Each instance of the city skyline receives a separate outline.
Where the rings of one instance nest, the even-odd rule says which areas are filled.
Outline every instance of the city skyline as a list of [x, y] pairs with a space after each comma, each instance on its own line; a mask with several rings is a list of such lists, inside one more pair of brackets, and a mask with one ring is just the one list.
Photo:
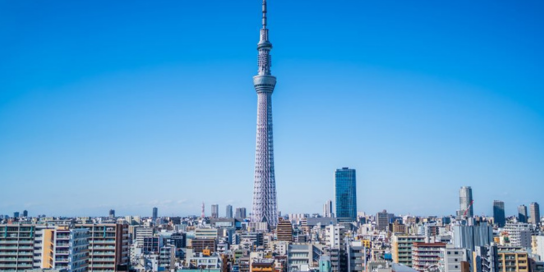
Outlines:
[[[345, 166], [357, 170], [358, 211], [373, 214], [384, 209], [396, 214], [454, 214], [459, 208], [459, 187], [472, 186], [475, 215], [492, 215], [493, 199], [505, 202], [506, 216], [516, 215], [519, 204], [543, 203], [544, 175], [544, 83], [540, 80], [544, 69], [544, 20], [538, 12], [544, 4], [534, 0], [521, 3], [468, 2], [436, 3], [429, 1], [389, 4], [346, 1], [340, 4], [276, 1], [268, 2], [274, 43], [274, 74], [282, 79], [274, 94], [275, 149], [278, 210], [284, 213], [320, 213], [325, 202], [334, 198], [334, 170]], [[104, 215], [113, 208], [117, 215], [148, 214], [156, 206], [162, 215], [200, 214], [201, 202], [251, 209], [255, 138], [255, 96], [250, 77], [255, 74], [255, 43], [260, 26], [260, 1], [246, 1], [181, 4], [165, 1], [154, 4], [136, 1], [129, 5], [97, 1], [92, 4], [63, 1], [52, 3], [6, 1], [0, 4], [0, 41], [5, 47], [0, 53], [0, 184], [7, 186], [7, 195], [0, 200], [0, 213], [28, 210], [31, 215]], [[394, 202], [377, 197], [386, 190]]]

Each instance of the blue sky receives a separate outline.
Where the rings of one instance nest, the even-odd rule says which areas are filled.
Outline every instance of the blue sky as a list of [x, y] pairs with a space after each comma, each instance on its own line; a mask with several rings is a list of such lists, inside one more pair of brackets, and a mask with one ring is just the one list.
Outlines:
[[[399, 214], [433, 215], [454, 214], [458, 206], [458, 189], [466, 184], [473, 187], [475, 214], [491, 214], [493, 199], [503, 200], [510, 216], [519, 204], [544, 203], [544, 24], [543, 1], [302, 1], [269, 0], [270, 38], [274, 46], [272, 72], [279, 79], [273, 98], [276, 171], [279, 210], [284, 213], [321, 212], [323, 203], [333, 198], [334, 169], [345, 166], [357, 169], [358, 209], [372, 214], [383, 209]], [[218, 203], [222, 215], [226, 204], [251, 209], [255, 137], [256, 95], [251, 82], [256, 70], [258, 32], [260, 27], [260, 0], [214, 1], [0, 1], [0, 183], [3, 193], [0, 199], [0, 215], [28, 209], [31, 215], [105, 215], [111, 207], [120, 215], [150, 215], [152, 207], [157, 206], [161, 215], [200, 214], [200, 205]]]

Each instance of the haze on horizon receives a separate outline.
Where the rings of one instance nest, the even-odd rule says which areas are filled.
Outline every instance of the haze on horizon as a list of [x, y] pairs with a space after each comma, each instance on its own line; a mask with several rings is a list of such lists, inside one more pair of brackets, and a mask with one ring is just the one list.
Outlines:
[[[455, 1], [375, 2], [347, 0], [338, 2], [268, 0], [268, 15], [274, 74], [278, 80], [273, 99], [275, 163], [279, 210], [284, 213], [321, 213], [323, 204], [334, 197], [334, 170], [346, 166], [357, 170], [358, 210], [373, 214], [384, 209], [396, 214], [451, 215], [459, 208], [459, 187], [472, 186], [475, 215], [491, 214], [493, 199], [505, 201], [506, 215], [514, 215], [519, 204], [544, 203], [544, 50], [544, 2]], [[4, 194], [0, 201], [0, 215], [27, 209], [31, 215], [106, 215], [109, 209], [115, 209], [117, 215], [150, 215], [152, 207], [159, 207], [159, 216], [200, 214], [201, 203], [220, 205], [220, 215], [224, 215], [226, 204], [251, 209], [255, 144], [256, 96], [251, 79], [256, 73], [261, 1], [176, 1], [86, 2], [0, 1], [0, 179]]]

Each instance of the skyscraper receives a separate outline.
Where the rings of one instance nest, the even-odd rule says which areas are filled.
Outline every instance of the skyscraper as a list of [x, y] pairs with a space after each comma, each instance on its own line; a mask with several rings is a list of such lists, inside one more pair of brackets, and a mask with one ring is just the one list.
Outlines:
[[111, 218], [111, 219], [115, 218], [115, 210], [111, 209], [109, 211], [109, 218]]
[[357, 213], [356, 196], [356, 174], [355, 169], [349, 169], [348, 167], [344, 167], [341, 169], [337, 169], [335, 172], [335, 188], [336, 218], [343, 218], [352, 220], [356, 220]]
[[218, 218], [219, 216], [219, 205], [217, 204], [212, 204], [211, 207], [211, 217], [214, 218]]
[[540, 213], [539, 204], [535, 202], [534, 202], [530, 204], [530, 213], [531, 223], [536, 224], [540, 224]]
[[246, 208], [242, 207], [243, 208], [236, 208], [235, 217], [235, 218], [240, 219], [245, 219], [247, 216], [246, 212]]
[[152, 216], [153, 223], [155, 223], [157, 218], [158, 218], [158, 209], [157, 207], [153, 207]]
[[233, 210], [232, 205], [227, 205], [226, 208], [226, 218], [233, 218]]
[[272, 45], [268, 40], [267, 17], [267, 5], [266, 0], [263, 0], [262, 7], [262, 28], [260, 31], [260, 40], [257, 47], [258, 53], [258, 75], [253, 77], [253, 84], [258, 95], [256, 145], [255, 168], [253, 200], [252, 215], [252, 223], [266, 222], [270, 226], [277, 226], [277, 212], [276, 193], [274, 169], [272, 111], [272, 103], [271, 98], [276, 82], [276, 77], [271, 75], [271, 61], [270, 52]]
[[527, 219], [528, 219], [527, 208], [525, 205], [520, 205], [518, 208], [518, 221], [522, 223], [526, 223], [528, 222]]
[[323, 217], [333, 217], [333, 207], [331, 199], [324, 204], [323, 211]]
[[460, 206], [458, 217], [459, 218], [469, 218], [473, 217], [473, 205], [472, 190], [470, 186], [464, 186], [460, 188], [459, 196]]
[[499, 200], [494, 200], [493, 207], [493, 213], [494, 223], [499, 227], [504, 227], [506, 222], [505, 217], [505, 215], [504, 202]]

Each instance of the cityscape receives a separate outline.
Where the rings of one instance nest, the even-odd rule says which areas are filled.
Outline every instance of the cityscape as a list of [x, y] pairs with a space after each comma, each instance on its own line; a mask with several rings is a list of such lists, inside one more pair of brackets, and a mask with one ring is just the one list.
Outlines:
[[[124, 70], [102, 74], [89, 81], [75, 69], [61, 78], [58, 71], [85, 57], [76, 38], [99, 37], [101, 19], [81, 18], [73, 29], [63, 21], [75, 15], [58, 11], [85, 9], [80, 3], [28, 4], [4, 3], [11, 12], [0, 23], [17, 25], [27, 36], [5, 35], [8, 55], [0, 55], [8, 65], [1, 65], [0, 111], [0, 181], [5, 193], [0, 201], [0, 271], [101, 271], [342, 272], [347, 271], [388, 272], [455, 272], [544, 271], [544, 226], [540, 211], [544, 186], [544, 84], [541, 79], [544, 40], [533, 33], [542, 33], [544, 22], [534, 11], [544, 6], [537, 2], [492, 7], [481, 3], [470, 8], [469, 13], [491, 8], [489, 27], [500, 23], [493, 18], [515, 11], [515, 19], [504, 19], [511, 29], [501, 34], [520, 38], [513, 44], [493, 44], [494, 51], [509, 50], [515, 57], [503, 56], [504, 63], [523, 64], [524, 69], [508, 65], [495, 76], [478, 71], [478, 80], [468, 80], [479, 64], [468, 63], [465, 77], [452, 70], [444, 77], [432, 72], [386, 72], [380, 68], [341, 61], [317, 68], [303, 59], [290, 59], [287, 48], [298, 38], [278, 38], [299, 26], [282, 23], [300, 3], [291, 6], [276, 0], [234, 2], [241, 17], [223, 23], [248, 26], [256, 38], [257, 61], [252, 75], [244, 60], [215, 59], [222, 64], [203, 64], [197, 49], [185, 44], [187, 40], [170, 40], [185, 48], [187, 70], [174, 67], [167, 57], [155, 68], [130, 64], [132, 56], [118, 63], [128, 63]], [[36, 34], [59, 22], [76, 47], [57, 51], [59, 58], [49, 62], [48, 42], [56, 41], [58, 33]], [[225, 28], [219, 31], [212, 18], [210, 48], [225, 47], [245, 55], [246, 46], [231, 46], [219, 37], [231, 36]], [[186, 2], [167, 5], [147, 6], [148, 17], [159, 7], [158, 22], [180, 11], [192, 13]], [[129, 39], [128, 33], [145, 36], [122, 16], [115, 19], [127, 27], [103, 41]], [[194, 27], [183, 30], [198, 37], [206, 21], [193, 11]], [[111, 11], [88, 5], [88, 13], [114, 16], [125, 7], [113, 5]], [[432, 12], [452, 5], [425, 3], [419, 7], [422, 15], [433, 17]], [[210, 8], [211, 14], [221, 14], [229, 3], [213, 2], [214, 8], [195, 3], [191, 8]], [[350, 12], [358, 16], [363, 8], [379, 11], [383, 5], [356, 3]], [[130, 45], [141, 50], [162, 43], [151, 37]], [[144, 14], [145, 4], [136, 1], [127, 14]], [[357, 86], [385, 92], [383, 97], [350, 88]], [[415, 92], [414, 99], [399, 91], [392, 100], [388, 88]], [[107, 65], [96, 61], [94, 69], [115, 68], [120, 58]], [[254, 97], [235, 89], [248, 90], [248, 80], [253, 75]], [[30, 71], [25, 62], [47, 65], [47, 69]], [[337, 79], [355, 77], [353, 82], [319, 81], [326, 76]], [[309, 5], [304, 21], [314, 17], [311, 11], [326, 10]], [[27, 22], [20, 21], [22, 14], [43, 14]], [[347, 87], [340, 100], [331, 100], [331, 94]], [[232, 30], [235, 40], [249, 41], [245, 34]], [[306, 85], [315, 87], [300, 94], [290, 90]], [[308, 52], [317, 41], [302, 37]], [[526, 78], [514, 93], [508, 84]], [[44, 50], [40, 58], [26, 58], [36, 50]], [[17, 76], [30, 72], [32, 80], [20, 81]], [[209, 93], [196, 99], [189, 89]], [[171, 53], [160, 45], [154, 56]], [[311, 27], [306, 34], [320, 34], [320, 27]], [[344, 16], [337, 15], [325, 24], [333, 25]], [[170, 33], [168, 28], [152, 29], [151, 33]], [[257, 112], [251, 115], [245, 110], [251, 102]], [[247, 123], [257, 117], [250, 136]], [[215, 91], [219, 85], [234, 97]], [[493, 40], [493, 32], [483, 31], [488, 37], [479, 40]], [[90, 55], [105, 49], [91, 46]], [[511, 79], [500, 78], [500, 73], [511, 73]], [[312, 77], [300, 72], [296, 69], [312, 71]], [[113, 53], [122, 57], [125, 48]], [[439, 36], [432, 35], [438, 49]], [[328, 34], [343, 33], [342, 27]], [[400, 123], [388, 121], [395, 115]], [[188, 107], [184, 115], [176, 110]], [[368, 55], [362, 61], [373, 63]], [[361, 77], [361, 70], [372, 74]], [[373, 34], [387, 40], [385, 34]], [[233, 99], [243, 94], [243, 101]], [[423, 53], [433, 55], [432, 48]]]

